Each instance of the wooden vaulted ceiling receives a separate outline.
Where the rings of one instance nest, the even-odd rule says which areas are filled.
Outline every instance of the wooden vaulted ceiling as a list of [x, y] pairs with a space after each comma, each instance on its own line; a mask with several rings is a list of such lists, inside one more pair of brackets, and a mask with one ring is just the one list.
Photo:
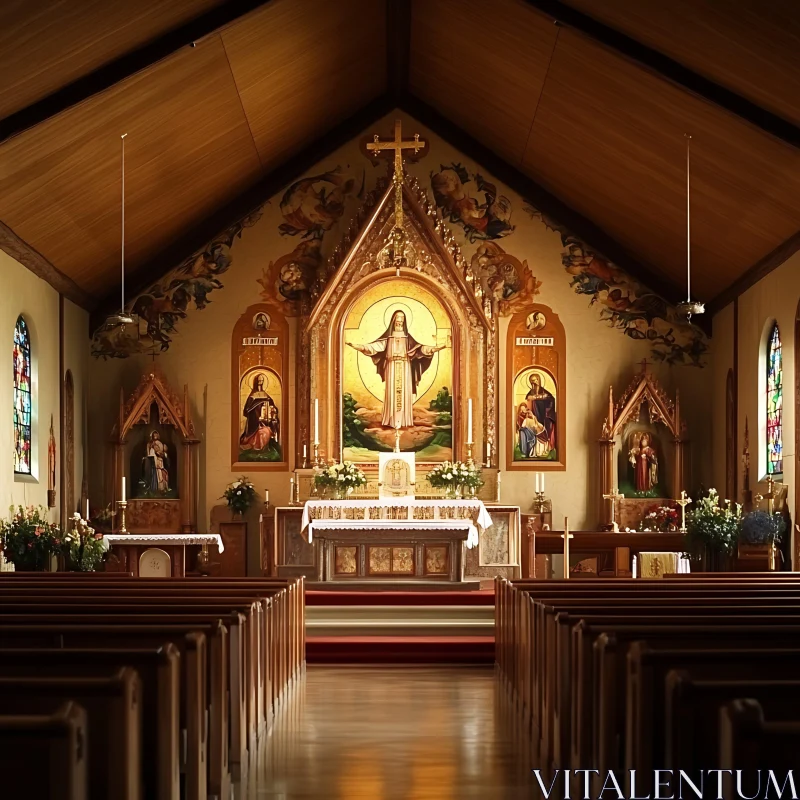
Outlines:
[[126, 264], [134, 287], [164, 272], [324, 155], [395, 106], [402, 107], [586, 241], [674, 301], [686, 291], [684, 132], [692, 135], [692, 254], [694, 294], [718, 306], [800, 246], [800, 20], [795, 1], [641, 0], [403, 0], [150, 0], [71, 3], [13, 0], [0, 6], [0, 246], [21, 252], [85, 306], [113, 305], [119, 286], [120, 133], [126, 133]]

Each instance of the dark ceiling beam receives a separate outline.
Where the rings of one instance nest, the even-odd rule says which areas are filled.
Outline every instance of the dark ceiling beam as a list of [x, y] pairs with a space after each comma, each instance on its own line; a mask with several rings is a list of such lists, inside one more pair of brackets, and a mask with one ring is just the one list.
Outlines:
[[670, 302], [678, 302], [681, 298], [680, 288], [666, 280], [656, 269], [634, 256], [595, 224], [535, 182], [426, 103], [416, 98], [409, 98], [403, 105], [404, 110], [473, 161], [484, 167], [495, 177], [532, 204], [536, 209], [563, 226], [597, 252]]
[[12, 229], [0, 221], [0, 249], [5, 252], [55, 289], [58, 293], [86, 310], [91, 310], [95, 304], [93, 298], [81, 289], [74, 281], [59, 270], [42, 255], [14, 233]]
[[[382, 95], [327, 132], [322, 132], [318, 138], [228, 204], [195, 225], [155, 258], [133, 272], [132, 290], [127, 293], [131, 298], [148, 289], [152, 284], [192, 255], [203, 250], [213, 238], [241, 220], [300, 177], [317, 163], [363, 132], [365, 128], [395, 109], [395, 103], [386, 95]], [[109, 313], [118, 310], [119, 287], [115, 287], [99, 304], [91, 320], [91, 332], [97, 330]]]
[[164, 33], [134, 50], [121, 56], [26, 107], [0, 120], [0, 143], [55, 116], [168, 57], [177, 51], [229, 25], [242, 17], [267, 4], [271, 0], [228, 0], [192, 20]]
[[411, 32], [411, 6], [412, 0], [386, 0], [387, 72], [387, 92], [398, 106], [408, 96], [410, 58]]
[[688, 68], [673, 59], [611, 27], [557, 0], [524, 0], [531, 6], [556, 21], [580, 32], [621, 55], [713, 104], [739, 117], [754, 126], [794, 147], [800, 147], [800, 127]]
[[708, 305], [708, 311], [710, 315], [716, 314], [781, 265], [793, 255], [800, 250], [800, 231], [798, 231], [748, 269], [732, 284], [713, 299]]

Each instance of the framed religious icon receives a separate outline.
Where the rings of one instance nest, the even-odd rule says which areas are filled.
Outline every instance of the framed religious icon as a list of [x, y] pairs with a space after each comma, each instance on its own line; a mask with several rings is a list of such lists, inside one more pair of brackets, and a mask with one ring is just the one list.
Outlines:
[[513, 316], [508, 327], [507, 350], [506, 468], [510, 470], [562, 470], [566, 468], [565, 416], [566, 412], [566, 350], [564, 327], [550, 308], [534, 303], [528, 309]]
[[259, 304], [248, 308], [234, 326], [232, 341], [232, 390], [231, 459], [232, 469], [244, 469], [256, 471], [286, 470], [288, 466], [289, 399], [286, 392], [288, 337], [288, 325], [283, 317]]
[[344, 320], [342, 368], [342, 452], [344, 460], [376, 463], [379, 454], [393, 451], [399, 431], [399, 450], [416, 455], [416, 461], [432, 462], [453, 459], [453, 411], [454, 369], [452, 324], [446, 308], [436, 295], [418, 282], [400, 278], [391, 281], [392, 292], [387, 292], [386, 284], [377, 282], [358, 297]]

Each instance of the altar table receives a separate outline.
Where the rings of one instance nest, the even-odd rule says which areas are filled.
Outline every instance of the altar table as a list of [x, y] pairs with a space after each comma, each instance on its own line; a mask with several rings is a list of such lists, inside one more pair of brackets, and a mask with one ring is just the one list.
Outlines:
[[134, 577], [144, 576], [151, 577], [185, 577], [186, 571], [185, 546], [190, 545], [200, 545], [205, 547], [215, 544], [221, 554], [225, 549], [221, 537], [217, 534], [108, 534], [104, 536], [105, 543], [112, 549], [120, 564], [121, 571], [133, 573]]
[[475, 548], [479, 542], [479, 532], [492, 526], [492, 519], [482, 501], [476, 499], [458, 500], [417, 500], [413, 498], [394, 498], [379, 500], [316, 500], [307, 502], [303, 510], [301, 530], [308, 542], [316, 541], [315, 571], [317, 581], [377, 580], [435, 580], [460, 582], [464, 580], [464, 548]]

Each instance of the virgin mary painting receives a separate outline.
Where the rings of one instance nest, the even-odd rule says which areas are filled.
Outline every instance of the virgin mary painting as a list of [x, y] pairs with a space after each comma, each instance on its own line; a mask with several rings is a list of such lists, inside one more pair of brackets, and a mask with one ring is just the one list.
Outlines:
[[382, 426], [400, 429], [414, 426], [413, 411], [414, 400], [422, 376], [431, 365], [435, 353], [444, 349], [447, 345], [422, 345], [408, 331], [405, 312], [398, 310], [393, 313], [387, 328], [379, 338], [368, 344], [347, 343], [353, 348], [371, 358], [384, 384], [384, 399], [382, 421]]
[[253, 379], [251, 390], [243, 405], [244, 428], [239, 438], [240, 460], [280, 460], [281, 427], [279, 409], [274, 399], [266, 390], [266, 376], [262, 373], [256, 373]]

